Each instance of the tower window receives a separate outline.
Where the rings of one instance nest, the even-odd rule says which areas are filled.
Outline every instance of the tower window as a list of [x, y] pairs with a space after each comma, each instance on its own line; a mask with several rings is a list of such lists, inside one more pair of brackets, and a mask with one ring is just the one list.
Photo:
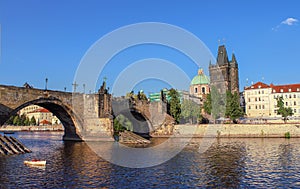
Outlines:
[[205, 94], [205, 87], [202, 87], [202, 94]]
[[197, 87], [195, 88], [194, 89], [194, 93], [198, 93], [198, 91]]

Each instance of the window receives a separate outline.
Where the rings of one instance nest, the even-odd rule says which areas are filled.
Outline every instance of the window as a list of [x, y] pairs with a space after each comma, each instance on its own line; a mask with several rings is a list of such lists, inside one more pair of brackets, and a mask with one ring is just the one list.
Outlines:
[[276, 93], [276, 90], [274, 88], [273, 93]]
[[290, 93], [289, 98], [292, 98], [291, 94]]
[[198, 92], [197, 88], [194, 88], [194, 93], [198, 93]]
[[202, 94], [205, 94], [205, 87], [202, 87]]
[[259, 105], [259, 109], [261, 109], [261, 105]]
[[294, 98], [296, 98], [296, 94], [294, 94]]
[[257, 109], [257, 105], [256, 104], [255, 109]]
[[262, 94], [264, 94], [264, 90], [262, 90]]
[[250, 102], [250, 98], [248, 98], [248, 102]]
[[262, 109], [265, 109], [265, 105], [262, 105]]
[[297, 104], [295, 100], [294, 102], [294, 106], [298, 105]]
[[288, 102], [284, 103], [287, 105], [285, 106], [288, 106]]
[[283, 91], [283, 89], [280, 89], [281, 94]]
[[294, 111], [295, 114], [297, 112], [295, 108]]
[[255, 101], [257, 101], [257, 97], [255, 97]]
[[259, 96], [259, 101], [261, 101], [261, 98]]
[[251, 106], [249, 106], [248, 108], [250, 111], [251, 107]]
[[258, 91], [258, 94], [260, 94], [260, 91]]
[[291, 89], [289, 89], [289, 92], [291, 92]]

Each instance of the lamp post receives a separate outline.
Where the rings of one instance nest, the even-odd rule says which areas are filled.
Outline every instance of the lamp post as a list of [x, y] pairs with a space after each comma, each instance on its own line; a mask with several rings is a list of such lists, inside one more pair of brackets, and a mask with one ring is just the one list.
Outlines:
[[46, 82], [45, 86], [45, 90], [47, 90], [48, 78], [46, 78], [45, 81]]

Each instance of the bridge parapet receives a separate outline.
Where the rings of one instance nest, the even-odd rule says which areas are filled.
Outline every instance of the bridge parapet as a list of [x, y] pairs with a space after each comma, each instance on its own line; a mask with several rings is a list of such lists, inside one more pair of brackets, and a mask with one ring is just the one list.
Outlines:
[[92, 135], [95, 139], [97, 134], [102, 138], [106, 136], [104, 140], [112, 140], [112, 131], [111, 100], [110, 102], [111, 95], [107, 93], [107, 90], [94, 94], [86, 94], [65, 92], [59, 91], [45, 90], [30, 88], [10, 86], [0, 85], [0, 125], [4, 124], [5, 121], [9, 119], [10, 116], [16, 113], [23, 108], [30, 105], [38, 105], [47, 109], [59, 118], [64, 126], [65, 130], [64, 140], [77, 140], [88, 139]]

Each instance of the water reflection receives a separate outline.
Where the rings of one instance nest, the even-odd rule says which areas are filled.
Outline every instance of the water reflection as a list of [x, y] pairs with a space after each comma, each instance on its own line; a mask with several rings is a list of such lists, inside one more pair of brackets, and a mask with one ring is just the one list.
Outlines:
[[239, 186], [245, 174], [245, 169], [244, 171], [245, 163], [246, 151], [246, 147], [245, 143], [241, 142], [231, 141], [221, 142], [220, 140], [216, 140], [218, 141], [214, 144], [204, 153], [205, 165], [208, 168], [205, 170], [206, 174], [206, 182], [208, 186], [213, 187], [221, 187], [232, 188], [236, 186]]
[[[0, 188], [125, 188], [219, 188], [300, 188], [300, 143], [298, 139], [222, 139], [218, 140], [204, 153], [198, 153], [201, 139], [194, 139], [191, 145], [187, 146], [183, 151], [165, 163], [153, 167], [136, 169], [117, 166], [106, 161], [93, 152], [85, 142], [65, 142], [61, 141], [61, 136], [57, 134], [44, 134], [34, 133], [31, 138], [29, 133], [20, 133], [18, 137], [23, 142], [31, 149], [33, 149], [33, 153], [14, 156], [6, 156], [0, 157]], [[47, 159], [47, 165], [45, 169], [37, 169], [33, 167], [28, 167], [23, 164], [23, 161], [32, 158]], [[160, 151], [155, 152], [159, 155]]]

